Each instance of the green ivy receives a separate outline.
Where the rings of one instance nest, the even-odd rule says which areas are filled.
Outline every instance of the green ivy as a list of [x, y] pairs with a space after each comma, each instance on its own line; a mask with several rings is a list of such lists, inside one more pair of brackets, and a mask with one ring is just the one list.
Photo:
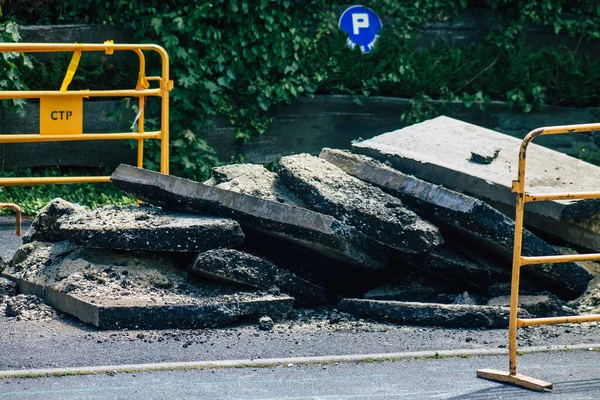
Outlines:
[[[27, 90], [27, 87], [23, 79], [22, 72], [33, 68], [30, 58], [19, 52], [5, 52], [0, 59], [0, 90], [4, 91], [15, 90]], [[2, 9], [0, 5], [0, 43], [8, 43], [17, 42], [21, 40], [17, 23], [13, 21], [4, 21]], [[23, 107], [26, 101], [22, 99], [13, 99], [11, 100], [4, 100], [0, 102], [1, 108], [12, 108], [17, 110], [20, 114], [24, 114]]]
[[[484, 107], [492, 100], [503, 100], [526, 113], [545, 104], [582, 107], [597, 106], [600, 96], [600, 65], [598, 61], [566, 48], [529, 49], [522, 38], [529, 25], [546, 28], [557, 34], [572, 36], [581, 43], [600, 39], [600, 8], [595, 1], [532, 0], [421, 0], [410, 2], [391, 0], [368, 0], [361, 3], [373, 9], [383, 20], [384, 31], [374, 51], [366, 55], [346, 48], [346, 36], [337, 28], [338, 18], [348, 3], [322, 0], [148, 0], [142, 3], [125, 0], [105, 0], [97, 2], [34, 0], [13, 0], [5, 3], [10, 16], [23, 23], [72, 23], [125, 24], [134, 28], [138, 41], [157, 43], [165, 47], [171, 58], [171, 74], [176, 86], [171, 95], [172, 173], [198, 180], [204, 179], [212, 166], [220, 162], [200, 135], [219, 115], [238, 128], [237, 137], [241, 146], [252, 136], [263, 132], [270, 126], [267, 111], [281, 104], [286, 104], [301, 96], [320, 94], [386, 95], [413, 98], [411, 108], [404, 116], [405, 123], [416, 122], [440, 112], [428, 99], [462, 103], [466, 107]], [[448, 43], [438, 43], [416, 50], [415, 43], [420, 37], [419, 27], [424, 23], [450, 21], [471, 6], [491, 10], [498, 19], [499, 29], [492, 32], [484, 43], [461, 47]], [[102, 70], [78, 71], [82, 80], [118, 73], [106, 63]], [[158, 104], [148, 104], [149, 128], [158, 114]], [[58, 63], [48, 66], [48, 79], [65, 66]], [[150, 167], [157, 158], [148, 157]], [[150, 144], [150, 152], [157, 153]]]

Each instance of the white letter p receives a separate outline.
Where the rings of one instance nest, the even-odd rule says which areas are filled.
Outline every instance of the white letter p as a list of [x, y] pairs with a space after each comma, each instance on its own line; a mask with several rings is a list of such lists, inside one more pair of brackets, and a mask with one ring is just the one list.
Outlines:
[[362, 28], [368, 28], [369, 26], [369, 18], [368, 14], [364, 13], [358, 13], [356, 14], [352, 14], [353, 28], [354, 35], [358, 35], [359, 33], [359, 29]]

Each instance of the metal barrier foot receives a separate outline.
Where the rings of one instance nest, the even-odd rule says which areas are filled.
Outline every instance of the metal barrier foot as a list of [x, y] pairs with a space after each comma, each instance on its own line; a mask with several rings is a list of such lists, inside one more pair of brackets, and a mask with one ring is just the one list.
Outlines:
[[517, 373], [512, 375], [508, 372], [489, 369], [477, 370], [477, 376], [481, 378], [501, 382], [523, 387], [531, 390], [540, 391], [553, 390], [553, 384], [551, 383]]

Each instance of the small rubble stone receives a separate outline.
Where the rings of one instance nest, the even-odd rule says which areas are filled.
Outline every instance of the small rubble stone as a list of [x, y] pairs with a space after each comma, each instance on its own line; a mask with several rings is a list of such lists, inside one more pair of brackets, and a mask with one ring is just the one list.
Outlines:
[[259, 319], [258, 324], [258, 328], [259, 330], [268, 331], [272, 330], [274, 326], [274, 321], [268, 316], [263, 316]]
[[111, 181], [119, 188], [155, 205], [171, 210], [188, 211], [212, 214], [236, 219], [244, 228], [250, 227], [270, 235], [286, 239], [331, 257], [351, 264], [359, 268], [370, 270], [376, 270], [384, 267], [389, 257], [389, 251], [354, 228], [337, 220], [333, 217], [308, 210], [239, 193], [205, 185], [201, 183], [121, 164], [111, 176]]
[[59, 220], [63, 217], [79, 212], [85, 212], [85, 208], [76, 204], [68, 202], [60, 198], [57, 198], [50, 201], [47, 205], [42, 208], [31, 224], [29, 228], [21, 238], [24, 244], [36, 241], [52, 241], [50, 242], [65, 240], [59, 228]]
[[[169, 251], [178, 252], [197, 252], [211, 249], [237, 246], [243, 242], [244, 235], [240, 226], [236, 221], [225, 218], [192, 214], [169, 213], [155, 207], [141, 206], [106, 206], [90, 211], [75, 212], [62, 218], [59, 222], [59, 229], [62, 237], [72, 243], [94, 248], [106, 248], [130, 250]], [[42, 241], [45, 236], [41, 235]]]
[[266, 315], [276, 318], [284, 317], [292, 308], [293, 298], [288, 296], [267, 294], [254, 291], [242, 291], [232, 287], [206, 282], [198, 284], [188, 281], [186, 272], [175, 262], [175, 258], [165, 253], [145, 253], [128, 254], [116, 251], [83, 248], [66, 242], [49, 243], [35, 242], [20, 247], [15, 254], [4, 274], [17, 281], [20, 293], [40, 295], [50, 305], [83, 321], [102, 329], [134, 329], [189, 328], [214, 327], [229, 324], [239, 319], [253, 316]]
[[264, 166], [255, 164], [236, 164], [212, 168], [211, 172], [212, 178], [203, 183], [210, 186], [215, 186], [219, 188], [246, 194], [264, 199], [301, 207], [307, 208], [303, 201], [286, 187], [282, 183], [277, 174], [267, 170]]
[[15, 296], [0, 296], [0, 316], [3, 316], [16, 319], [20, 321], [34, 321], [52, 319], [56, 317], [56, 311], [51, 307], [44, 304], [40, 298], [34, 295], [19, 294]]
[[0, 277], [0, 298], [3, 296], [14, 297], [17, 293], [17, 283], [12, 280], [6, 278]]
[[371, 238], [391, 247], [405, 252], [416, 253], [441, 244], [443, 240], [437, 228], [404, 207], [399, 199], [385, 193], [380, 189], [351, 176], [331, 163], [308, 154], [281, 157], [278, 173], [283, 182], [316, 211], [331, 215], [356, 228]]
[[[381, 321], [415, 325], [429, 325], [449, 327], [482, 328], [508, 328], [509, 309], [505, 307], [479, 306], [470, 305], [440, 304], [359, 299], [343, 299], [338, 306], [341, 310], [356, 316]], [[519, 312], [524, 317], [529, 314]]]
[[265, 290], [272, 290], [273, 286], [295, 297], [300, 302], [311, 304], [323, 303], [326, 299], [322, 288], [296, 276], [291, 272], [278, 267], [266, 259], [233, 249], [218, 249], [198, 254], [194, 262], [188, 269], [190, 273], [235, 284], [240, 284]]
[[500, 148], [484, 148], [482, 149], [472, 150], [471, 153], [470, 161], [476, 163], [485, 165], [490, 164], [496, 159], [498, 155], [501, 150]]
[[[484, 305], [487, 303], [487, 299], [483, 298], [483, 297], [472, 294], [470, 294], [466, 291], [455, 297], [452, 303], [453, 304], [477, 305]], [[494, 304], [486, 304], [489, 305], [496, 305]]]
[[[565, 303], [561, 301], [555, 296], [545, 294], [543, 295], [519, 295], [519, 307], [525, 310], [534, 317], [549, 317], [575, 315], [576, 313], [572, 310], [566, 307]], [[510, 307], [510, 296], [500, 296], [491, 298], [486, 305], [493, 306]]]

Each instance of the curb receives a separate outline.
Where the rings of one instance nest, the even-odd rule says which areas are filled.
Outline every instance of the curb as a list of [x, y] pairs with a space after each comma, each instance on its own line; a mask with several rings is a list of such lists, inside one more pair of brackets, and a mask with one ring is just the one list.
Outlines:
[[[205, 361], [191, 362], [173, 362], [138, 364], [60, 368], [32, 369], [0, 371], [0, 379], [17, 378], [34, 378], [55, 376], [84, 375], [103, 373], [123, 373], [205, 369], [244, 368], [265, 368], [278, 366], [309, 365], [360, 362], [381, 362], [411, 359], [436, 359], [454, 357], [489, 356], [508, 355], [508, 349], [459, 349], [457, 350], [424, 351], [393, 353], [366, 354], [302, 357], [238, 360]], [[600, 343], [575, 345], [525, 347], [519, 350], [519, 354], [525, 354], [549, 352], [600, 349]]]

